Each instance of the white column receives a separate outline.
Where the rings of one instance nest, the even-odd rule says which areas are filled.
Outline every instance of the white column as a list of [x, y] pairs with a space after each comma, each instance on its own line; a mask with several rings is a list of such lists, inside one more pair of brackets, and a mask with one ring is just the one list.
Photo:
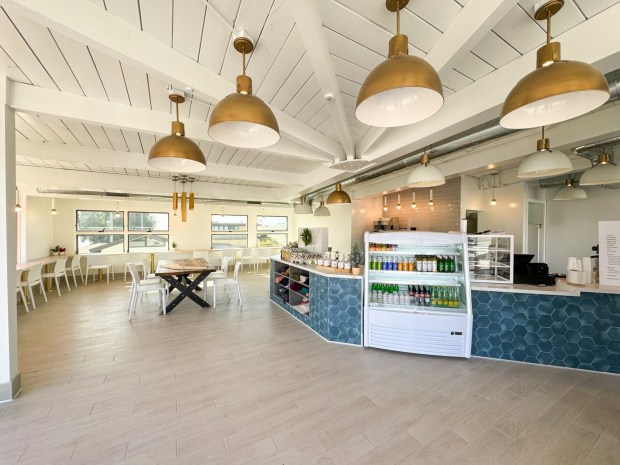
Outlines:
[[9, 80], [4, 76], [0, 76], [0, 195], [0, 220], [0, 401], [6, 401], [15, 398], [21, 390], [21, 381], [18, 369], [17, 348], [16, 276], [16, 219], [15, 206], [16, 196], [15, 192], [16, 180], [15, 127], [14, 110], [7, 105], [9, 88]]

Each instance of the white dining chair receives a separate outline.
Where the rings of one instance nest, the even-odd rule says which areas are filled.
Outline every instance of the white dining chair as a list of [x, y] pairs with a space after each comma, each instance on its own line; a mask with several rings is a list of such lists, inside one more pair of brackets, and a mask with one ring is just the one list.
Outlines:
[[66, 269], [67, 273], [71, 272], [73, 277], [75, 287], [77, 287], [77, 283], [76, 279], [75, 270], [78, 270], [81, 278], [82, 283], [84, 284], [84, 277], [82, 272], [81, 263], [81, 259], [82, 255], [77, 255], [71, 256], [67, 262]]
[[233, 278], [226, 277], [213, 280], [213, 308], [216, 308], [217, 286], [224, 286], [227, 292], [228, 297], [230, 301], [230, 293], [229, 286], [233, 285], [236, 286], [240, 306], [243, 306], [243, 304], [239, 282], [238, 278], [240, 269], [242, 265], [242, 262], [236, 262], [233, 274]]
[[43, 264], [36, 264], [31, 267], [28, 271], [26, 281], [20, 281], [20, 285], [28, 288], [33, 309], [36, 309], [36, 305], [33, 293], [32, 287], [36, 285], [40, 285], [40, 293], [42, 293], [44, 297], [45, 302], [47, 302], [47, 298], [42, 279], [41, 274]]
[[137, 267], [133, 264], [129, 264], [128, 267], [132, 280], [132, 284], [128, 308], [129, 313], [128, 318], [130, 320], [137, 304], [138, 295], [142, 295], [147, 292], [155, 291], [159, 292], [160, 302], [164, 315], [166, 312], [166, 305], [167, 285], [159, 278], [141, 280]]
[[237, 251], [241, 249], [230, 248], [228, 249], [222, 249], [222, 258], [227, 257], [231, 258], [228, 263], [228, 267], [231, 264], [235, 264], [237, 260]]
[[106, 277], [108, 285], [111, 271], [113, 280], [114, 279], [113, 270], [112, 264], [108, 262], [108, 258], [104, 255], [86, 255], [87, 260], [86, 275], [85, 285], [89, 284], [88, 283], [88, 277], [90, 272], [93, 271], [93, 282], [95, 279], [95, 272], [100, 270], [106, 272]]
[[262, 267], [269, 264], [270, 258], [273, 254], [273, 249], [271, 248], [263, 247], [258, 249], [257, 268], [258, 266]]
[[207, 291], [208, 283], [212, 283], [215, 290], [215, 283], [220, 280], [225, 279], [229, 276], [227, 272], [232, 257], [227, 256], [223, 256], [221, 259], [220, 266], [218, 270], [209, 274], [205, 280], [203, 285], [204, 291], [204, 301], [207, 297]]
[[142, 271], [143, 280], [145, 279], [147, 274], [147, 268], [145, 264], [145, 257], [143, 253], [126, 253], [125, 256], [124, 281], [128, 280], [127, 279], [127, 275], [128, 267], [131, 264], [135, 265], [138, 269]]
[[258, 249], [254, 248], [243, 248], [240, 257], [240, 261], [243, 267], [245, 264], [254, 265], [255, 269], [258, 270]]
[[23, 304], [27, 313], [29, 312], [29, 308], [27, 304], [27, 300], [23, 291], [23, 287], [27, 287], [27, 282], [21, 280], [22, 271], [17, 271], [16, 278], [17, 291], [20, 295]]
[[42, 278], [53, 278], [55, 282], [57, 290], [59, 296], [61, 296], [59, 278], [64, 277], [69, 293], [71, 291], [68, 279], [66, 272], [66, 266], [67, 258], [61, 258], [56, 261], [53, 266], [53, 270], [50, 272], [45, 272], [41, 274]]

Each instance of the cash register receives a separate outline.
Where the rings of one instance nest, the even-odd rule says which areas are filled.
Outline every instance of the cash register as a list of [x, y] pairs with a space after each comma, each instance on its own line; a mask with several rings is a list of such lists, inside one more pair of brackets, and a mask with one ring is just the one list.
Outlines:
[[530, 263], [534, 256], [533, 254], [514, 254], [514, 269], [513, 282], [516, 284], [527, 284], [541, 286], [550, 286], [555, 285], [555, 277], [550, 275], [547, 263]]

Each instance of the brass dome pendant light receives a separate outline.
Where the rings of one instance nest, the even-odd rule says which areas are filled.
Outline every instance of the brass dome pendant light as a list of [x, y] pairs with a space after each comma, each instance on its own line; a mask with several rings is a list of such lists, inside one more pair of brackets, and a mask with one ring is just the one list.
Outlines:
[[163, 137], [154, 144], [149, 152], [148, 163], [153, 167], [159, 170], [173, 172], [198, 172], [203, 171], [206, 167], [206, 161], [204, 155], [197, 144], [185, 136], [184, 124], [179, 121], [179, 111], [178, 106], [185, 101], [185, 97], [175, 93], [171, 93], [168, 98], [176, 105], [176, 120], [172, 122], [172, 132], [170, 136]]
[[343, 192], [341, 183], [337, 183], [334, 191], [330, 193], [327, 199], [326, 204], [350, 204], [351, 200], [350, 196], [344, 191]]
[[365, 80], [358, 94], [355, 113], [358, 120], [366, 125], [381, 127], [397, 127], [411, 124], [424, 120], [439, 111], [444, 102], [442, 84], [436, 71], [429, 63], [421, 58], [408, 55], [408, 37], [400, 32], [400, 10], [406, 7], [410, 0], [386, 0], [386, 8], [391, 12], [396, 12], [397, 24], [396, 35], [390, 39], [388, 58], [372, 70]]
[[407, 186], [417, 188], [438, 186], [446, 183], [445, 176], [441, 170], [435, 166], [430, 164], [430, 158], [429, 154], [425, 152], [421, 157], [420, 162], [409, 175], [407, 181]]
[[261, 148], [276, 144], [280, 138], [278, 122], [271, 109], [259, 98], [252, 94], [252, 79], [246, 75], [246, 53], [251, 53], [254, 48], [253, 42], [242, 34], [234, 40], [233, 44], [235, 49], [243, 55], [243, 74], [238, 76], [236, 82], [237, 92], [229, 95], [220, 101], [213, 110], [209, 122], [209, 135], [216, 141], [226, 145], [244, 148]]
[[547, 42], [537, 52], [537, 69], [521, 79], [510, 92], [504, 103], [501, 113], [500, 125], [506, 128], [521, 129], [538, 127], [565, 121], [587, 113], [604, 104], [609, 98], [608, 84], [602, 73], [587, 63], [576, 61], [560, 60], [560, 42], [551, 42], [551, 17], [561, 9], [565, 0], [550, 0], [537, 3], [534, 19], [547, 21]]

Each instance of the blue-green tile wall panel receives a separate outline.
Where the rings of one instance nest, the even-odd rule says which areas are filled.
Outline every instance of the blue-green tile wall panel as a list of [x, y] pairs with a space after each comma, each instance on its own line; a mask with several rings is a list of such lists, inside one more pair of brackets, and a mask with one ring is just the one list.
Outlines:
[[342, 278], [333, 278], [329, 277], [329, 288], [328, 307], [329, 311], [328, 328], [328, 339], [331, 341], [355, 344], [361, 344], [361, 310], [362, 312], [361, 292], [362, 280], [358, 279]]
[[620, 373], [620, 295], [585, 293], [578, 297], [478, 291], [472, 291], [472, 301], [474, 317], [474, 332], [472, 340], [472, 355], [614, 373]]

